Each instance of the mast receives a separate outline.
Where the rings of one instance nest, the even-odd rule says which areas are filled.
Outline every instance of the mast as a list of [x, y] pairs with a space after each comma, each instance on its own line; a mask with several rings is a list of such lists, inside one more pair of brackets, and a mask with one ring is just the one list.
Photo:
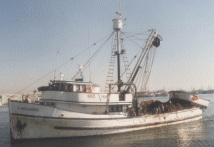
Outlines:
[[[120, 46], [120, 30], [122, 29], [122, 25], [121, 14], [120, 12], [116, 12], [116, 13], [118, 17], [118, 19], [113, 19], [113, 28], [117, 34], [117, 52], [116, 50], [115, 55], [117, 55], [117, 69], [118, 83], [122, 82], [121, 81], [120, 76], [120, 53], [121, 55]], [[120, 91], [120, 84], [118, 84], [118, 91]]]

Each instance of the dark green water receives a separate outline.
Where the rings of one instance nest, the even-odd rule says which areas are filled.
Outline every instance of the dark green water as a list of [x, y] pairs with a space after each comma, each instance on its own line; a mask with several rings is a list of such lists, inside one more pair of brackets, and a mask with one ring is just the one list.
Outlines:
[[[171, 146], [180, 147], [185, 147], [192, 146], [196, 147], [207, 146], [214, 146], [214, 94], [208, 94], [204, 95], [199, 95], [197, 96], [211, 100], [210, 104], [204, 113], [202, 120], [187, 123], [168, 126], [144, 130], [128, 133], [110, 135], [100, 136], [86, 137], [72, 138], [56, 139], [38, 140], [34, 140], [11, 143], [10, 139], [9, 126], [9, 121], [8, 110], [7, 106], [0, 106], [0, 147], [5, 147], [9, 146], [18, 147], [66, 147], [80, 146], [78, 147], [87, 146], [100, 146], [98, 147], [107, 146], [157, 146], [166, 147], [164, 146], [173, 147]], [[158, 99], [162, 101], [166, 101], [169, 97], [160, 97], [154, 99]]]

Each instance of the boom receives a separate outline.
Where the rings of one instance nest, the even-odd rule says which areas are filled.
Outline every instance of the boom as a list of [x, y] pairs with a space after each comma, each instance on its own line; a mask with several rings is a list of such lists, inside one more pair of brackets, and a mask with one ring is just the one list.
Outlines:
[[135, 79], [137, 74], [138, 74], [139, 69], [142, 67], [142, 64], [145, 59], [145, 58], [149, 51], [153, 46], [158, 47], [160, 45], [160, 41], [162, 41], [162, 39], [159, 34], [156, 33], [155, 29], [152, 29], [146, 44], [142, 50], [141, 54], [137, 62], [137, 63], [134, 68], [132, 72], [128, 81], [129, 82], [134, 82]]

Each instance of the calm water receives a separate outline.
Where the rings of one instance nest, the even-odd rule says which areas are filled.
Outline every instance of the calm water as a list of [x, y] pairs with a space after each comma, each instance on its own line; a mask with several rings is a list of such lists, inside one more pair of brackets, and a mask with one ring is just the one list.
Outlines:
[[[205, 95], [199, 95], [200, 97], [205, 98], [211, 100], [210, 104], [208, 108], [204, 113], [202, 120], [181, 124], [150, 129], [138, 131], [130, 133], [116, 134], [112, 135], [98, 136], [88, 137], [74, 138], [58, 139], [38, 140], [17, 142], [12, 144], [10, 140], [8, 110], [7, 106], [0, 106], [0, 147], [5, 147], [9, 146], [18, 147], [43, 147], [41, 146], [48, 147], [58, 147], [89, 146], [149, 146], [177, 146], [182, 147], [195, 146], [193, 147], [200, 146], [214, 146], [214, 108], [213, 110], [214, 104], [214, 94], [209, 94]], [[165, 101], [169, 98], [165, 97], [159, 97], [158, 100]]]

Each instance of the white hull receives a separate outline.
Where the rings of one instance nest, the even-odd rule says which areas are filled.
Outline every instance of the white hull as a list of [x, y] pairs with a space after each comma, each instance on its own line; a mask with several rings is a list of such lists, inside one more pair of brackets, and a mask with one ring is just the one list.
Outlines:
[[[31, 104], [26, 104], [26, 107], [24, 107], [24, 103], [19, 103], [10, 101], [9, 106], [13, 112], [10, 112], [10, 125], [12, 137], [14, 139], [26, 139], [47, 138], [70, 137], [100, 135], [118, 133], [127, 132], [145, 129], [150, 128], [163, 126], [192, 121], [202, 119], [202, 110], [199, 108], [195, 108], [183, 110], [175, 112], [161, 114], [147, 115], [135, 117], [129, 117], [122, 115], [120, 117], [116, 115], [77, 115], [77, 113], [68, 111], [55, 109], [50, 107], [46, 107], [42, 108], [39, 104], [37, 108], [42, 110], [42, 112], [48, 112], [41, 114], [38, 112], [41, 110], [35, 112], [29, 110], [37, 110], [36, 106]], [[19, 107], [19, 111], [23, 107], [28, 113], [23, 114], [13, 110]], [[60, 113], [66, 114], [62, 117], [56, 116]], [[53, 109], [56, 111], [51, 111]], [[46, 109], [46, 111], [43, 110]]]

